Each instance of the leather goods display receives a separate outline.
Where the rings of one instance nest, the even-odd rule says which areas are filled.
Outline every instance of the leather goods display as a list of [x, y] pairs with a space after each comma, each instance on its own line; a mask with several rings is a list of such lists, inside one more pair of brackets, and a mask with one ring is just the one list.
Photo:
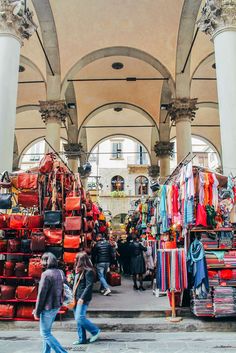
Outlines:
[[62, 221], [62, 212], [60, 210], [52, 211], [46, 210], [44, 213], [44, 225], [47, 226], [60, 226]]
[[32, 258], [29, 260], [28, 275], [29, 277], [38, 278], [40, 278], [42, 273], [42, 268], [41, 259], [39, 258]]
[[7, 171], [5, 171], [2, 175], [0, 183], [0, 188], [7, 189], [11, 188], [12, 186], [12, 185], [9, 175]]
[[57, 259], [61, 259], [63, 254], [63, 248], [60, 246], [47, 246], [46, 249], [47, 252], [50, 252], [54, 254]]
[[66, 217], [65, 220], [64, 224], [65, 230], [70, 231], [80, 231], [82, 226], [82, 221], [81, 216], [74, 216], [70, 217]]
[[34, 207], [39, 205], [39, 196], [37, 191], [21, 191], [23, 192], [19, 192], [18, 197], [18, 204], [23, 207], [26, 208]]
[[34, 319], [34, 317], [32, 313], [34, 309], [34, 305], [24, 304], [18, 304], [17, 306], [17, 310], [16, 317], [21, 318]]
[[3, 300], [7, 300], [14, 299], [15, 297], [15, 292], [16, 288], [14, 286], [8, 285], [0, 285], [0, 299]]
[[46, 244], [53, 245], [53, 244], [58, 245], [60, 245], [62, 242], [62, 237], [63, 233], [62, 229], [52, 228], [46, 228], [42, 231], [44, 232]]
[[43, 226], [43, 217], [39, 215], [31, 215], [27, 217], [27, 228], [32, 229], [38, 228], [42, 228]]
[[3, 194], [1, 192], [0, 197], [0, 209], [11, 209], [12, 205], [12, 195], [11, 193], [7, 193]]
[[65, 263], [70, 264], [74, 264], [75, 262], [76, 257], [77, 253], [71, 252], [64, 252], [63, 259]]
[[28, 300], [36, 300], [37, 298], [37, 287], [35, 286], [19, 286], [16, 288], [16, 292], [15, 294], [17, 299]]
[[31, 241], [30, 248], [32, 252], [40, 252], [45, 250], [45, 236], [41, 233], [32, 233], [31, 236]]
[[31, 251], [31, 239], [21, 239], [21, 252], [24, 253], [30, 253]]
[[11, 214], [10, 216], [9, 227], [12, 229], [20, 229], [25, 227], [27, 220], [27, 216], [22, 214]]
[[80, 211], [81, 207], [81, 198], [80, 196], [76, 196], [75, 186], [75, 182], [74, 181], [73, 191], [73, 195], [71, 196], [67, 196], [65, 202], [65, 210], [68, 211]]
[[39, 169], [40, 173], [44, 174], [46, 173], [50, 173], [52, 171], [53, 167], [53, 162], [54, 164], [55, 157], [54, 153], [47, 153], [42, 159], [40, 162]]
[[11, 253], [15, 253], [20, 252], [21, 247], [21, 243], [20, 240], [16, 239], [10, 239], [8, 240], [7, 251]]
[[13, 318], [15, 313], [15, 309], [14, 305], [4, 304], [0, 304], [0, 317], [5, 318]]
[[3, 228], [7, 228], [8, 226], [9, 215], [5, 214], [0, 214], [0, 226], [1, 230]]
[[21, 173], [18, 175], [17, 186], [20, 189], [37, 189], [38, 185], [38, 176], [37, 174], [29, 173]]
[[16, 277], [27, 277], [28, 271], [28, 267], [26, 263], [22, 262], [17, 262], [15, 265], [15, 270], [14, 272]]
[[114, 286], [120, 286], [121, 284], [121, 275], [115, 272], [108, 272], [107, 275], [107, 281], [109, 285]]
[[9, 277], [14, 276], [14, 271], [15, 263], [12, 261], [7, 261], [4, 263], [3, 276]]
[[7, 240], [4, 239], [0, 239], [0, 252], [6, 252], [7, 250]]
[[78, 235], [71, 235], [65, 234], [64, 237], [64, 248], [68, 248], [75, 249], [79, 248], [81, 241], [80, 236]]

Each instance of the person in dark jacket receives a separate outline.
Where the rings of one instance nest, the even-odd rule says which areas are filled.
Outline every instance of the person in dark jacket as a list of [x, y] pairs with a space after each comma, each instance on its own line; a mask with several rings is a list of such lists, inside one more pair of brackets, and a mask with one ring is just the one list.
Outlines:
[[[145, 264], [145, 262], [143, 254], [144, 250], [146, 253], [147, 249], [147, 248], [142, 245], [138, 236], [139, 235], [135, 235], [133, 242], [130, 243], [130, 247], [129, 247], [131, 259], [130, 266], [131, 264], [131, 273], [133, 276], [133, 284], [134, 282], [133, 288], [136, 290], [140, 289], [140, 290], [144, 291], [145, 289], [143, 286], [143, 275], [146, 271]], [[137, 284], [137, 279], [139, 280], [140, 284], [139, 288]]]
[[111, 291], [106, 280], [106, 274], [114, 256], [114, 253], [112, 247], [108, 241], [102, 238], [101, 234], [98, 234], [97, 238], [97, 242], [92, 251], [92, 260], [96, 267], [97, 272], [99, 280], [101, 284], [101, 293], [106, 296], [110, 294], [112, 292]]
[[92, 264], [88, 256], [85, 252], [81, 252], [76, 255], [75, 272], [75, 279], [73, 288], [73, 292], [77, 303], [74, 309], [74, 313], [75, 319], [77, 323], [78, 333], [78, 340], [72, 343], [75, 345], [83, 344], [87, 344], [86, 331], [91, 333], [90, 343], [94, 342], [98, 337], [100, 333], [100, 329], [96, 326], [89, 320], [86, 318], [86, 314], [89, 303], [92, 298], [92, 294], [94, 279], [94, 273]]
[[62, 271], [58, 269], [58, 265], [56, 257], [52, 253], [48, 252], [49, 253], [44, 253], [41, 259], [43, 268], [45, 270], [42, 274], [39, 284], [38, 294], [36, 304], [35, 310], [33, 312], [35, 319], [40, 319], [40, 333], [43, 339], [43, 353], [49, 353], [53, 349], [57, 353], [67, 353], [65, 349], [61, 345], [55, 337], [51, 334], [51, 330], [53, 323], [60, 308], [62, 304], [63, 294], [63, 284], [65, 280], [65, 277]]

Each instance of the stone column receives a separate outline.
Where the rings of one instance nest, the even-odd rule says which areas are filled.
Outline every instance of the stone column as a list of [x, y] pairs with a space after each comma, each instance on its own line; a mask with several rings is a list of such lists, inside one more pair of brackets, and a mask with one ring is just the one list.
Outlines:
[[68, 160], [68, 165], [71, 170], [75, 173], [78, 173], [79, 161], [80, 158], [83, 152], [83, 147], [81, 143], [67, 143], [69, 144], [64, 144], [65, 154]]
[[208, 0], [203, 8], [201, 17], [198, 23], [199, 28], [205, 33], [210, 35], [214, 43], [217, 83], [218, 96], [221, 131], [222, 158], [224, 174], [228, 175], [231, 171], [236, 176], [236, 91], [236, 0]]
[[162, 183], [170, 174], [170, 157], [173, 156], [174, 143], [173, 142], [163, 141], [159, 141], [155, 143], [154, 150], [158, 159], [159, 157], [160, 163], [160, 182]]
[[[64, 100], [59, 100], [57, 101], [51, 100], [49, 101], [40, 101], [40, 112], [43, 120], [46, 125], [46, 131], [45, 138], [56, 152], [59, 153], [60, 151], [60, 141], [61, 133], [60, 131], [62, 123], [65, 123], [66, 118], [68, 114], [67, 108]], [[46, 142], [45, 153], [51, 150], [48, 144]]]
[[36, 29], [36, 26], [33, 22], [32, 17], [32, 13], [28, 10], [24, 13], [24, 6], [21, 5], [21, 1], [0, 0], [0, 172], [5, 170], [12, 171], [13, 161], [14, 135], [16, 114], [17, 93], [18, 81], [18, 75], [20, 59], [20, 49], [23, 44], [24, 38], [29, 39]]
[[188, 153], [192, 154], [191, 130], [191, 123], [195, 116], [195, 111], [197, 110], [196, 106], [197, 100], [196, 98], [192, 99], [188, 98], [179, 98], [172, 100], [168, 108], [171, 120], [175, 123], [176, 127], [177, 154], [177, 164], [188, 155]]
[[152, 165], [148, 167], [148, 173], [149, 177], [151, 177], [153, 179], [157, 179], [160, 175], [160, 167], [157, 165]]

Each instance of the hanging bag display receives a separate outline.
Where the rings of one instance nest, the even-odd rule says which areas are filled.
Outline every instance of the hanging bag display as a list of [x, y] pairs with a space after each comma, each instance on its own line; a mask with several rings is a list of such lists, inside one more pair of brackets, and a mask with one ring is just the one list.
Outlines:
[[10, 300], [15, 298], [15, 292], [16, 288], [14, 286], [8, 285], [0, 285], [0, 299], [3, 300]]
[[38, 175], [33, 173], [27, 172], [29, 173], [20, 173], [18, 176], [17, 181], [17, 185], [18, 189], [37, 189], [38, 187]]
[[46, 173], [50, 173], [52, 171], [54, 162], [56, 158], [54, 153], [47, 153], [41, 160], [39, 165], [39, 169], [40, 173], [44, 174]]
[[14, 305], [6, 304], [0, 304], [0, 317], [5, 318], [13, 318], [15, 314], [15, 309]]
[[62, 211], [60, 210], [56, 210], [57, 197], [56, 182], [56, 175], [57, 171], [54, 172], [54, 177], [52, 189], [52, 209], [53, 210], [49, 211], [50, 210], [44, 211], [44, 225], [47, 226], [60, 226], [62, 222]]
[[73, 189], [73, 195], [71, 196], [67, 196], [65, 202], [65, 210], [68, 211], [80, 211], [81, 209], [81, 198], [80, 196], [76, 196], [75, 186], [75, 182], [74, 180]]
[[39, 258], [32, 258], [29, 260], [29, 264], [28, 273], [29, 277], [38, 278], [40, 278], [42, 273], [42, 268], [41, 259]]
[[18, 193], [18, 203], [20, 206], [25, 208], [38, 207], [39, 203], [39, 198], [38, 191], [23, 191]]
[[65, 234], [64, 237], [64, 248], [78, 249], [80, 245], [81, 241], [80, 235], [73, 235]]
[[82, 220], [81, 216], [73, 216], [71, 217], [66, 217], [65, 219], [64, 226], [66, 231], [80, 231], [82, 227]]
[[10, 215], [9, 228], [14, 229], [21, 229], [25, 227], [27, 223], [27, 216], [22, 214], [12, 214]]
[[37, 298], [37, 287], [35, 286], [18, 286], [16, 289], [16, 297], [17, 299], [26, 300], [36, 300]]
[[60, 245], [62, 242], [62, 237], [63, 233], [62, 229], [60, 229], [54, 228], [56, 229], [50, 228], [46, 228], [42, 231], [44, 232], [46, 244], [51, 245]]
[[75, 262], [77, 253], [75, 252], [76, 253], [72, 252], [64, 252], [63, 259], [66, 264], [74, 264]]
[[33, 229], [42, 228], [43, 226], [43, 217], [40, 215], [29, 215], [27, 218], [27, 228], [29, 229]]
[[41, 252], [45, 250], [45, 236], [41, 232], [39, 233], [32, 233], [31, 235], [31, 239], [30, 248], [32, 252]]

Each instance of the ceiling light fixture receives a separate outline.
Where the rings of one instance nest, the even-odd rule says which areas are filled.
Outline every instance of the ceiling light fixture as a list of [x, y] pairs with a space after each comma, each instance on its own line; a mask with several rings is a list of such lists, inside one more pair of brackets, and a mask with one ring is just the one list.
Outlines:
[[124, 67], [123, 63], [119, 62], [115, 62], [112, 64], [112, 68], [115, 70], [119, 70], [123, 68]]

